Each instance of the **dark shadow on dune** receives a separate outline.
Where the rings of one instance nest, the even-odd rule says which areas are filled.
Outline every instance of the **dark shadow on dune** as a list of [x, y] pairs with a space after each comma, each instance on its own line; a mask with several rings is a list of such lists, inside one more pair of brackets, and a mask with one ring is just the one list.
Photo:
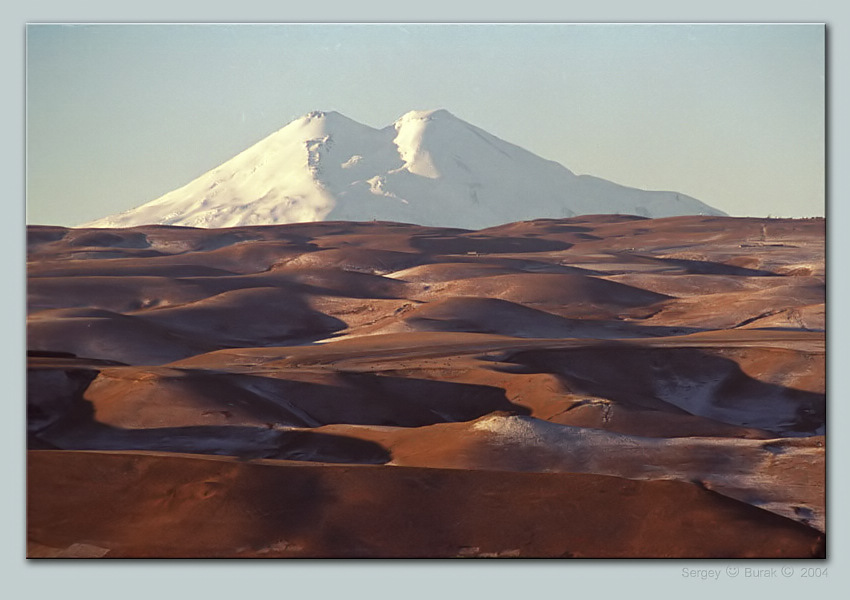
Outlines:
[[26, 230], [26, 239], [28, 251], [33, 251], [39, 246], [58, 241], [64, 238], [70, 229], [64, 227], [54, 226], [27, 225]]
[[72, 262], [62, 260], [44, 261], [36, 266], [29, 266], [28, 275], [34, 278], [63, 277], [122, 277], [126, 276], [184, 278], [201, 277], [234, 276], [235, 272], [200, 264], [174, 264], [163, 261], [157, 262], [155, 258], [146, 258], [124, 254], [118, 255], [113, 251], [83, 251], [74, 253]]
[[570, 319], [521, 304], [496, 298], [455, 296], [442, 300], [435, 301], [416, 308], [402, 318], [406, 324], [418, 331], [460, 332], [494, 334], [523, 338], [585, 338], [606, 339], [652, 337], [690, 334], [705, 330], [696, 327], [647, 326], [631, 322], [613, 319]]
[[85, 414], [85, 410], [81, 411], [80, 406], [89, 405], [83, 398], [83, 394], [90, 384], [99, 374], [99, 370], [90, 368], [65, 368], [61, 369], [27, 369], [27, 402], [26, 406], [27, 430], [28, 435], [36, 436], [42, 431], [62, 420], [68, 415]]
[[[557, 374], [576, 393], [606, 399], [624, 406], [669, 412], [682, 412], [712, 419], [735, 426], [756, 428], [787, 436], [805, 436], [823, 433], [825, 425], [825, 395], [759, 380], [745, 373], [738, 362], [722, 355], [722, 350], [712, 352], [695, 348], [652, 348], [625, 343], [606, 343], [572, 349], [520, 351], [498, 360], [516, 365], [510, 372]], [[806, 375], [806, 356], [801, 353], [798, 367], [802, 376]], [[755, 357], [757, 353], [778, 353], [784, 351], [753, 348], [748, 351]], [[780, 373], [778, 366], [771, 375], [787, 377], [788, 371]]]
[[437, 332], [458, 332], [503, 335], [528, 339], [618, 339], [680, 336], [706, 331], [702, 328], [667, 326], [646, 326], [616, 320], [564, 319], [562, 323], [547, 323], [497, 322], [460, 318], [439, 318], [413, 317], [406, 321], [418, 331]]
[[128, 231], [120, 231], [101, 229], [83, 229], [81, 230], [74, 230], [67, 234], [64, 238], [65, 245], [73, 247], [98, 247], [121, 248], [149, 248], [150, 244], [146, 236], [142, 232]]
[[227, 401], [238, 401], [245, 416], [281, 425], [311, 427], [334, 424], [372, 425], [402, 427], [420, 427], [438, 423], [470, 421], [498, 410], [514, 411], [520, 414], [529, 414], [529, 410], [508, 400], [503, 389], [498, 387], [368, 373], [338, 372], [328, 373], [322, 382], [247, 374], [225, 373], [201, 370], [185, 370], [176, 381], [182, 385], [175, 391], [186, 398], [191, 394], [207, 403], [211, 409], [224, 409]]
[[31, 320], [27, 325], [27, 343], [29, 351], [52, 352], [64, 352], [91, 359], [121, 362], [125, 364], [163, 364], [205, 352], [219, 349], [223, 346], [214, 338], [203, 335], [186, 335], [179, 330], [169, 329], [133, 316], [110, 312], [87, 309], [67, 309], [68, 317], [59, 316], [51, 319]]
[[208, 296], [241, 289], [268, 287], [275, 287], [294, 294], [345, 297], [357, 299], [397, 299], [405, 297], [405, 284], [399, 281], [374, 274], [330, 268], [279, 269], [275, 268], [261, 273], [218, 277], [205, 277], [185, 278], [177, 280], [181, 283], [198, 285], [207, 292]]
[[418, 253], [355, 247], [348, 247], [322, 249], [309, 253], [305, 253], [274, 266], [279, 270], [286, 270], [303, 268], [334, 269], [373, 274], [389, 273], [425, 264], [432, 260], [429, 256]]
[[57, 229], [29, 226], [27, 231], [30, 274], [42, 276], [127, 274], [180, 277], [225, 275], [239, 273], [264, 271], [280, 260], [321, 249], [307, 237], [288, 233], [277, 228], [265, 228], [255, 231], [233, 230], [197, 230], [189, 228], [150, 227], [114, 230], [92, 229]]
[[565, 242], [538, 238], [516, 237], [503, 237], [469, 234], [465, 236], [450, 236], [438, 235], [428, 236], [414, 235], [411, 239], [411, 246], [428, 254], [488, 254], [546, 252], [568, 250], [573, 245]]
[[[269, 459], [337, 463], [386, 464], [391, 458], [390, 453], [378, 443], [340, 435], [303, 430], [291, 431], [245, 426], [198, 426], [137, 429], [124, 429], [92, 422], [87, 426], [79, 426], [79, 437], [68, 442], [64, 441], [50, 442], [64, 449], [89, 450], [126, 450], [168, 452], [233, 456], [244, 460]], [[43, 440], [44, 436], [36, 436]]]
[[[478, 276], [487, 276], [486, 270], [496, 268], [505, 270], [503, 274], [520, 273], [580, 274], [585, 275], [605, 275], [600, 271], [574, 266], [540, 260], [533, 260], [494, 255], [464, 255], [434, 256], [432, 262], [421, 265], [426, 269], [430, 267], [437, 269], [445, 267], [451, 269], [465, 266], [471, 271], [479, 268], [483, 274]], [[460, 275], [456, 278], [464, 278], [464, 275]]]
[[144, 259], [157, 258], [167, 256], [161, 252], [149, 249], [117, 249], [81, 248], [83, 249], [71, 251], [61, 256], [52, 256], [48, 259], [58, 259], [62, 260], [66, 259], [75, 261], [93, 259], [97, 260], [112, 259]]
[[377, 443], [344, 436], [304, 430], [277, 429], [271, 422], [266, 427], [229, 425], [211, 426], [162, 427], [133, 429], [110, 426], [97, 421], [93, 405], [84, 398], [85, 390], [98, 374], [96, 370], [75, 369], [68, 371], [61, 370], [41, 371], [41, 376], [31, 383], [27, 402], [28, 448], [46, 447], [79, 450], [134, 450], [235, 456], [244, 459], [263, 458], [340, 463], [383, 464], [391, 459], [389, 452]]
[[502, 388], [482, 385], [361, 373], [343, 373], [341, 379], [347, 388], [365, 405], [372, 404], [375, 399], [392, 399], [399, 410], [393, 418], [395, 423], [386, 422], [373, 424], [396, 424], [402, 426], [415, 427], [443, 422], [471, 421], [494, 411], [503, 410], [514, 411], [520, 414], [530, 414], [529, 410], [508, 400]]
[[77, 358], [76, 354], [69, 352], [55, 351], [51, 351], [29, 350], [29, 348], [26, 352], [26, 357], [47, 358]]
[[134, 294], [125, 289], [112, 290], [108, 282], [97, 278], [89, 288], [82, 287], [75, 295], [50, 298], [48, 293], [54, 286], [37, 286], [31, 291], [34, 304], [51, 302], [102, 308], [37, 308], [54, 311], [29, 322], [26, 328], [29, 350], [48, 352], [66, 352], [97, 359], [117, 359], [128, 364], [162, 364], [204, 352], [231, 347], [305, 344], [321, 339], [346, 328], [345, 321], [313, 309], [304, 296], [285, 288], [262, 287], [228, 290], [182, 304], [168, 305], [167, 290], [160, 296], [156, 290], [145, 290], [143, 277], [139, 281], [139, 291]]
[[[28, 391], [28, 431], [32, 443], [65, 449], [90, 450], [140, 450], [225, 455], [246, 458], [269, 458], [310, 461], [382, 464], [390, 459], [389, 453], [378, 444], [348, 437], [305, 430], [292, 431], [289, 427], [312, 427], [335, 423], [384, 425], [414, 427], [449, 421], [469, 421], [498, 410], [510, 410], [519, 414], [528, 414], [529, 410], [508, 402], [502, 389], [485, 386], [354, 373], [341, 374], [335, 385], [267, 378], [254, 375], [234, 375], [196, 371], [177, 379], [186, 386], [176, 389], [162, 388], [178, 398], [193, 392], [206, 403], [207, 413], [219, 412], [230, 418], [234, 403], [240, 406], [242, 418], [267, 419], [265, 426], [235, 425], [197, 425], [174, 427], [124, 428], [97, 422], [93, 404], [84, 395], [99, 371], [92, 369], [43, 369], [32, 372], [35, 383]], [[109, 402], [136, 402], [126, 408], [131, 413], [142, 410], [151, 392], [142, 386], [138, 399], [124, 388], [105, 392], [112, 396], [123, 393], [123, 398]]]
[[302, 295], [277, 288], [261, 288], [257, 287], [223, 292], [190, 304], [175, 307], [144, 311], [137, 314], [137, 318], [199, 342], [216, 344], [222, 347], [233, 347], [290, 344], [299, 338], [318, 339], [346, 328], [346, 322], [311, 308]]
[[175, 226], [155, 225], [144, 225], [126, 229], [144, 234], [153, 246], [172, 248], [182, 247], [187, 251], [211, 251], [244, 242], [281, 242], [297, 246], [311, 247], [312, 235], [300, 233], [291, 225], [248, 226], [231, 228], [209, 229]]
[[626, 251], [616, 254], [621, 255], [632, 256], [643, 262], [657, 263], [682, 269], [684, 274], [693, 275], [716, 275], [750, 277], [779, 277], [776, 273], [767, 270], [753, 269], [709, 261], [669, 258], [663, 258], [640, 254], [633, 254]]

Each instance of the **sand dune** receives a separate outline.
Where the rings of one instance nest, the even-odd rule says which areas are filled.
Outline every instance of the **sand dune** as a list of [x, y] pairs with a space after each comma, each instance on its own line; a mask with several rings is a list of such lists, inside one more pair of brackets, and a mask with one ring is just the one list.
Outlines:
[[[714, 493], [691, 483], [668, 481], [637, 481], [597, 475], [476, 471], [372, 466], [296, 466], [265, 461], [249, 463], [168, 454], [52, 452], [30, 451], [28, 487], [29, 534], [35, 555], [57, 555], [70, 550], [84, 538], [87, 550], [110, 557], [550, 557], [591, 558], [664, 557], [714, 558], [731, 556], [784, 558], [823, 556], [823, 535], [808, 527]], [[80, 485], [94, 471], [101, 475], [92, 484]]]
[[732, 439], [720, 437], [646, 437], [607, 432], [594, 428], [565, 426], [528, 416], [494, 413], [468, 423], [443, 423], [423, 428], [404, 428], [340, 425], [323, 426], [319, 431], [373, 441], [388, 449], [394, 465], [486, 470], [545, 472], [594, 473], [641, 480], [673, 480], [698, 482], [705, 487], [825, 531], [823, 437], [763, 439]]
[[134, 364], [162, 364], [219, 348], [212, 340], [194, 339], [176, 334], [166, 328], [157, 326], [132, 316], [104, 310], [71, 309], [44, 310], [30, 318], [27, 327], [27, 343], [28, 349], [67, 352], [80, 357], [105, 359]]
[[438, 290], [442, 294], [453, 296], [479, 296], [491, 298], [497, 298], [527, 305], [552, 305], [563, 307], [561, 312], [567, 312], [573, 307], [582, 307], [575, 310], [607, 310], [612, 311], [653, 304], [665, 300], [667, 296], [630, 286], [583, 275], [540, 273], [523, 273], [508, 276], [502, 275], [453, 282]]
[[303, 268], [330, 268], [342, 270], [378, 274], [384, 274], [418, 265], [429, 259], [420, 254], [387, 250], [379, 250], [356, 248], [337, 248], [302, 254], [290, 260], [278, 263], [276, 267], [280, 269]]
[[479, 231], [386, 223], [325, 222], [221, 229], [151, 226], [109, 230], [33, 226], [28, 229], [28, 555], [34, 557], [808, 557], [825, 555], [825, 368], [823, 220], [742, 219], [714, 217], [651, 219], [610, 215], [513, 223]]

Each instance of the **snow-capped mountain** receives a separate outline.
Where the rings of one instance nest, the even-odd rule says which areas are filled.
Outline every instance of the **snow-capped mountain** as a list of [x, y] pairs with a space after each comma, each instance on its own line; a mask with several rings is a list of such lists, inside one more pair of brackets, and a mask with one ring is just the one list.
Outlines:
[[725, 214], [693, 198], [673, 192], [642, 191], [595, 177], [575, 174], [558, 163], [544, 159], [468, 123], [442, 110], [408, 112], [392, 125], [380, 130], [365, 126], [335, 112], [312, 112], [294, 121], [238, 155], [186, 185], [142, 206], [86, 224], [90, 227], [127, 227], [146, 224], [162, 224], [211, 228], [327, 220], [388, 221], [477, 229], [520, 220], [568, 217], [583, 214], [621, 213], [655, 217], [695, 214], [720, 215]]

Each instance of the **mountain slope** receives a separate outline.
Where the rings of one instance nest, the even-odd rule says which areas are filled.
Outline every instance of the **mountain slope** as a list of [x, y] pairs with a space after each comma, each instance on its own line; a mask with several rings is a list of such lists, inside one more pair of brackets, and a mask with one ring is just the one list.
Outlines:
[[576, 175], [556, 162], [548, 161], [465, 122], [444, 110], [409, 112], [381, 131], [358, 123], [336, 112], [312, 112], [294, 121], [223, 164], [182, 187], [137, 208], [89, 223], [88, 227], [127, 227], [153, 223], [210, 228], [330, 220], [368, 221], [379, 220], [478, 229], [513, 221], [591, 214], [617, 213], [656, 217], [696, 214], [719, 215], [724, 214], [697, 200], [674, 192], [654, 192], [625, 187], [592, 176]]

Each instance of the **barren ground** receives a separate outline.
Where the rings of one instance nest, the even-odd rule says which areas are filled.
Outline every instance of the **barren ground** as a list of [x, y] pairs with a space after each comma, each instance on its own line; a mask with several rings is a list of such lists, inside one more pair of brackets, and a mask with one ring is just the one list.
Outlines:
[[515, 223], [476, 232], [389, 223], [332, 222], [210, 230], [155, 226], [111, 230], [28, 227], [28, 556], [35, 557], [821, 557], [825, 555], [824, 221], [706, 217], [646, 219], [618, 215]]

